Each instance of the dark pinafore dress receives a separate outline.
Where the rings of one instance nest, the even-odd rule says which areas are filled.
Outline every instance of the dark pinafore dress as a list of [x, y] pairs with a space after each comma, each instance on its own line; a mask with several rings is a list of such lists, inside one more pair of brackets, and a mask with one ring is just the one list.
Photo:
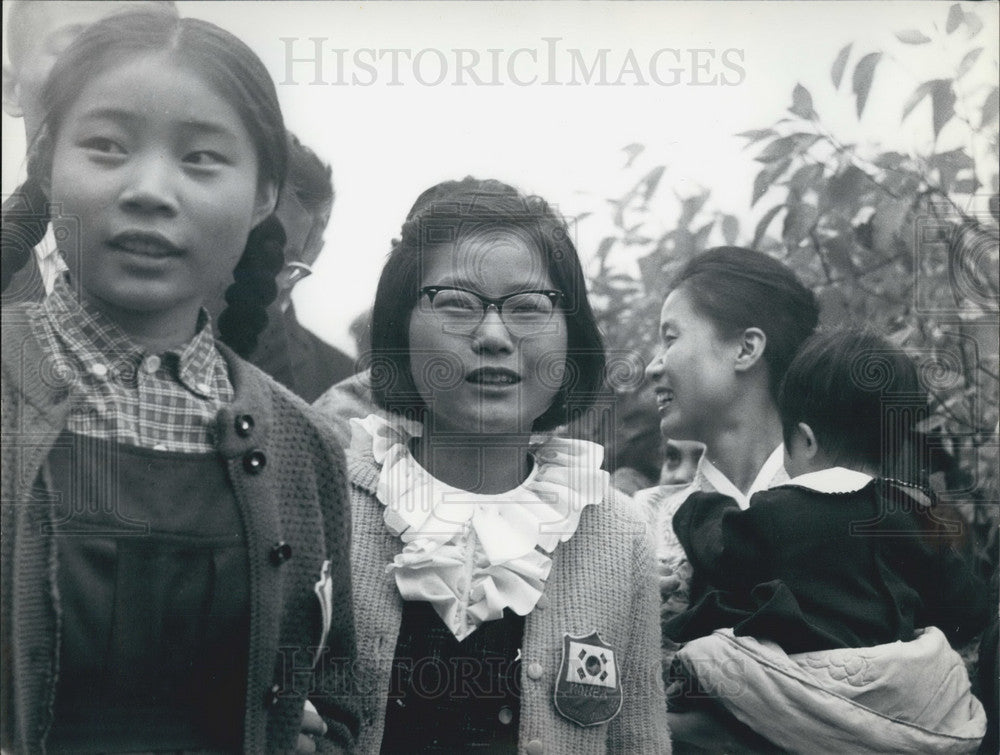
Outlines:
[[150, 450], [64, 432], [46, 461], [49, 488], [58, 494], [56, 526], [58, 603], [61, 615], [58, 676], [48, 748], [50, 752], [240, 752], [247, 683], [250, 608], [248, 559], [243, 524], [220, 455]]
[[405, 600], [393, 664], [381, 753], [385, 755], [415, 755], [419, 753], [471, 753], [497, 755], [517, 752], [520, 711], [520, 653], [525, 619], [506, 608], [501, 619], [485, 622], [459, 643], [429, 602]]

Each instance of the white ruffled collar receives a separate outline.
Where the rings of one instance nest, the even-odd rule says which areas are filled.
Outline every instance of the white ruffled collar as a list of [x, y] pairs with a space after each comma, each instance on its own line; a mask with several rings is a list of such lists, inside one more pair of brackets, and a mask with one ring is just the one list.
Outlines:
[[471, 494], [437, 480], [415, 460], [409, 450], [410, 440], [423, 434], [420, 422], [373, 414], [363, 420], [352, 419], [352, 445], [369, 444], [376, 463], [382, 465], [375, 494], [385, 508], [384, 519], [387, 529], [404, 543], [403, 551], [388, 565], [403, 599], [429, 601], [458, 640], [464, 639], [484, 622], [501, 618], [505, 607], [522, 616], [531, 612], [541, 595], [552, 565], [550, 555], [559, 543], [569, 540], [576, 531], [584, 507], [602, 501], [608, 488], [608, 474], [600, 469], [604, 448], [592, 442], [534, 435], [529, 448], [535, 463], [527, 479], [514, 490], [492, 495]]

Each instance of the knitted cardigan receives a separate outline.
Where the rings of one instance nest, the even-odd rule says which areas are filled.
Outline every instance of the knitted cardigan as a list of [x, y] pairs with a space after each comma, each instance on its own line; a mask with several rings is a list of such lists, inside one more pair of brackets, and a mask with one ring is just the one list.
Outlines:
[[[580, 755], [605, 752], [658, 755], [671, 752], [660, 666], [658, 604], [651, 536], [647, 524], [630, 502], [612, 493], [602, 503], [584, 508], [577, 531], [569, 541], [559, 544], [552, 555], [553, 565], [541, 600], [526, 618], [521, 653], [519, 751], [533, 755]], [[401, 541], [387, 531], [383, 518], [385, 508], [374, 495], [381, 469], [369, 449], [348, 455], [353, 520], [352, 571], [358, 642], [357, 685], [362, 697], [362, 723], [358, 752], [378, 754], [381, 745], [392, 664], [404, 606], [394, 580], [385, 568], [402, 549]], [[620, 713], [608, 723], [583, 728], [558, 714], [553, 699], [565, 633], [581, 637], [596, 630], [619, 659], [623, 702]], [[448, 727], [449, 721], [438, 721], [427, 725]]]
[[[343, 455], [327, 428], [322, 429], [303, 402], [220, 344], [236, 393], [235, 401], [219, 410], [214, 433], [245, 526], [251, 607], [248, 685], [243, 731], [245, 752], [276, 752], [294, 749], [307, 691], [328, 724], [330, 733], [318, 743], [320, 752], [351, 746], [358, 728], [352, 699], [340, 694], [354, 651], [348, 553], [350, 520], [344, 493]], [[75, 397], [72, 381], [64, 380], [31, 332], [21, 311], [17, 308], [4, 312], [2, 352], [2, 518], [0, 634], [2, 645], [2, 744], [5, 750], [27, 753], [43, 752], [51, 720], [59, 662], [60, 614], [55, 543], [50, 533], [56, 504], [33, 500], [32, 489], [37, 478], [49, 483], [44, 462], [66, 422]], [[318, 668], [311, 670], [314, 649], [320, 639], [320, 604], [313, 590], [324, 561], [330, 560], [333, 583], [333, 621]]]

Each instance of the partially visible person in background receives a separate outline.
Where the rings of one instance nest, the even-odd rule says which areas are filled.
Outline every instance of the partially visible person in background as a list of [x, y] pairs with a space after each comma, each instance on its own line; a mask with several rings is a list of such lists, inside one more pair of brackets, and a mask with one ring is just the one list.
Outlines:
[[696, 441], [680, 440], [665, 438], [663, 442], [663, 460], [659, 480], [660, 486], [679, 485], [686, 485], [692, 482], [696, 474], [700, 460], [704, 452], [704, 445]]
[[299, 322], [291, 296], [295, 285], [312, 274], [312, 267], [324, 247], [323, 234], [329, 221], [335, 196], [330, 166], [323, 163], [314, 152], [289, 132], [289, 174], [277, 206], [276, 215], [285, 233], [284, 266], [276, 281], [279, 295], [267, 311], [268, 321], [248, 359], [308, 402], [314, 402], [326, 389], [355, 373], [355, 360], [317, 336]]
[[349, 332], [355, 343], [356, 353], [360, 356], [368, 354], [371, 349], [371, 323], [372, 311], [368, 309], [357, 315], [352, 321], [349, 327]]
[[[88, 0], [12, 0], [5, 26], [5, 47], [7, 58], [2, 67], [2, 101], [4, 112], [14, 118], [22, 118], [29, 150], [36, 137], [43, 118], [41, 92], [58, 55], [89, 25], [109, 15], [138, 9], [177, 16], [174, 2], [166, 0], [124, 0], [120, 2]], [[25, 181], [4, 204], [4, 213], [14, 212], [25, 217], [21, 232], [30, 235], [30, 244], [17, 246], [26, 259], [8, 259], [8, 252], [2, 258], [2, 305], [42, 300], [52, 289], [59, 274], [66, 270], [66, 264], [58, 252], [56, 241], [48, 223], [45, 207], [46, 198], [34, 181]]]
[[611, 484], [618, 490], [630, 496], [657, 483], [663, 461], [662, 444], [659, 427], [659, 418], [654, 408], [654, 397], [648, 381], [634, 391], [611, 394], [613, 401], [606, 404], [614, 408], [608, 416], [610, 427], [598, 431], [606, 448], [607, 467], [611, 472]]
[[616, 395], [614, 405], [614, 426], [605, 442], [612, 485], [627, 496], [656, 486], [685, 485], [693, 480], [704, 446], [696, 441], [674, 440], [662, 435], [659, 415], [655, 408], [655, 396], [652, 383], [646, 382], [638, 389], [630, 393]]
[[371, 338], [372, 310], [368, 309], [357, 316], [352, 322], [349, 330], [356, 343], [359, 371], [331, 387], [316, 400], [314, 405], [328, 420], [342, 447], [346, 448], [350, 444], [351, 434], [349, 422], [352, 418], [364, 418], [377, 409], [371, 393], [371, 375], [367, 365], [371, 357]]

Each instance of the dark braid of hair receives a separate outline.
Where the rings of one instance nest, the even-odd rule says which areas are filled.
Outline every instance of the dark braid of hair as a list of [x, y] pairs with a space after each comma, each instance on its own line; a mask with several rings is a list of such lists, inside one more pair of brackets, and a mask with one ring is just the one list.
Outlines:
[[272, 214], [252, 230], [243, 253], [234, 270], [234, 282], [226, 291], [225, 297], [228, 307], [220, 314], [218, 326], [221, 341], [245, 358], [249, 357], [256, 348], [259, 335], [267, 325], [268, 319], [266, 309], [276, 298], [278, 292], [275, 279], [284, 264], [283, 250], [286, 239], [285, 232], [276, 217]]
[[12, 279], [30, 260], [33, 248], [44, 238], [49, 221], [47, 199], [36, 179], [29, 177], [2, 205], [2, 225], [0, 225], [0, 274], [0, 292], [6, 292]]

